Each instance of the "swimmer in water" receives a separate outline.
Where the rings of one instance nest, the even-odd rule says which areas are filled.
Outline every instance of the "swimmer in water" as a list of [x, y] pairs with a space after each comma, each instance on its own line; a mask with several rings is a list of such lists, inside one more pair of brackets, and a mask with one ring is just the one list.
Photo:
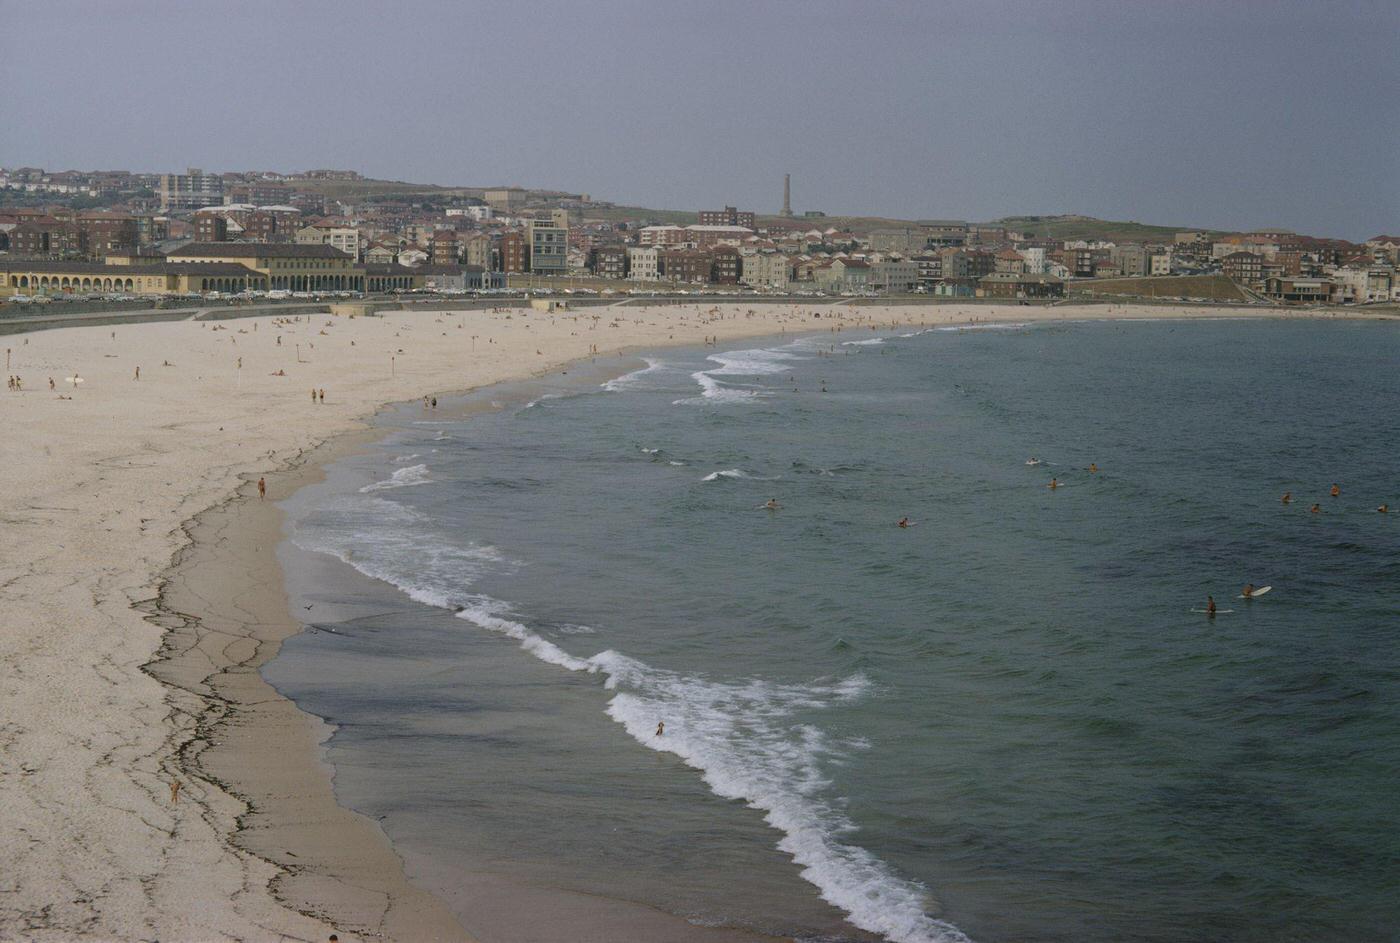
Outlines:
[[1216, 604], [1212, 596], [1208, 595], [1206, 613], [1210, 616], [1214, 616], [1216, 613]]
[[762, 507], [769, 510], [776, 510], [782, 508], [776, 498], [770, 498]]
[[658, 723], [658, 725], [654, 736], [660, 736], [664, 735], [664, 720]]
[[1292, 499], [1291, 492], [1285, 492], [1281, 499], [1281, 503], [1286, 505], [1291, 503]]
[[1376, 509], [1380, 513], [1388, 513], [1388, 504], [1382, 504]]
[[1091, 463], [1088, 469], [1089, 473], [1097, 473], [1099, 467], [1095, 463]]
[[1331, 487], [1329, 492], [1330, 496], [1335, 497], [1340, 496], [1340, 488], [1335, 482]]
[[1057, 489], [1059, 485], [1057, 478], [1052, 478], [1051, 482], [1046, 487], [1052, 490]]
[[1315, 503], [1310, 509], [1310, 513], [1320, 513], [1320, 504]]
[[1251, 583], [1247, 583], [1243, 588], [1241, 593], [1242, 597], [1248, 599], [1252, 597], [1254, 590], [1254, 585]]
[[903, 517], [898, 521], [897, 526], [901, 528], [907, 528], [912, 525], [908, 517]]
[[1039, 458], [1032, 457], [1024, 463], [1028, 466], [1037, 466], [1043, 463]]

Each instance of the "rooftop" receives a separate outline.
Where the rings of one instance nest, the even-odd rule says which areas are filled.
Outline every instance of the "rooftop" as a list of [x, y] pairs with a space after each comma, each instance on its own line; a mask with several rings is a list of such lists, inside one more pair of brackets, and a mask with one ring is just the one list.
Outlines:
[[169, 252], [169, 258], [184, 257], [262, 258], [304, 258], [349, 259], [349, 255], [331, 246], [322, 244], [265, 243], [212, 242], [190, 242]]

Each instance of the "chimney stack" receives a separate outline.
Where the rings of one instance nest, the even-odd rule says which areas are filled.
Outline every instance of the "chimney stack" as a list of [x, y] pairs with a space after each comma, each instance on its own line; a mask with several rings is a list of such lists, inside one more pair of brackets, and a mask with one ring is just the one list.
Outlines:
[[786, 217], [792, 217], [793, 213], [791, 208], [790, 197], [790, 174], [784, 174], [784, 195], [781, 216]]

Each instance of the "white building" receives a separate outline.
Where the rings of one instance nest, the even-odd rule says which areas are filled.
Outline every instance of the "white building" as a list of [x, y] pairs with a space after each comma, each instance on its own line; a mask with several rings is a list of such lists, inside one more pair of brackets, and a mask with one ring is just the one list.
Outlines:
[[295, 241], [299, 244], [328, 244], [346, 253], [356, 260], [360, 259], [361, 239], [358, 228], [314, 224], [298, 230]]
[[772, 288], [785, 289], [791, 281], [792, 264], [790, 259], [781, 253], [769, 250], [765, 251], [748, 251], [741, 256], [741, 283], [757, 288]]
[[448, 217], [464, 217], [480, 222], [492, 219], [494, 215], [493, 207], [487, 205], [473, 206], [448, 208], [444, 214]]
[[1150, 274], [1154, 276], [1165, 276], [1171, 274], [1171, 264], [1172, 258], [1170, 253], [1159, 253], [1151, 255], [1150, 264]]
[[910, 292], [918, 285], [919, 272], [918, 264], [910, 260], [888, 259], [871, 265], [868, 286], [877, 290], [888, 292]]
[[1017, 250], [1025, 261], [1025, 273], [1030, 274], [1048, 274], [1048, 263], [1045, 249], [1041, 247], [1028, 247]]
[[659, 250], [657, 246], [651, 246], [633, 246], [627, 248], [629, 270], [628, 278], [632, 280], [647, 281], [659, 281]]

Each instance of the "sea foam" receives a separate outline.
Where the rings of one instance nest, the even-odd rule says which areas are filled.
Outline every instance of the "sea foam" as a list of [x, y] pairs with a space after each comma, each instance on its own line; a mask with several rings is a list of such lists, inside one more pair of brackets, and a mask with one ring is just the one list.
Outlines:
[[367, 485], [359, 489], [360, 493], [365, 493], [419, 485], [431, 483], [432, 479], [428, 475], [428, 468], [425, 463], [401, 468], [393, 472], [390, 478]]

